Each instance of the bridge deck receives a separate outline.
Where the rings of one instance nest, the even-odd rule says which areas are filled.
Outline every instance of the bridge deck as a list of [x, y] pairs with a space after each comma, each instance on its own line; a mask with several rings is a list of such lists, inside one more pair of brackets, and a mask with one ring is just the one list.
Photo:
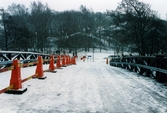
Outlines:
[[[153, 79], [147, 77], [139, 76], [135, 73], [124, 70], [120, 68], [113, 67], [105, 64], [106, 63], [101, 61], [89, 62], [90, 61], [83, 62], [79, 61], [76, 65], [69, 66], [62, 69], [57, 69], [57, 73], [52, 73], [46, 72], [47, 79], [44, 80], [32, 79], [22, 84], [29, 89], [22, 95], [18, 95], [0, 94], [0, 112], [10, 113], [8, 112], [17, 113], [31, 113], [29, 112], [38, 113], [87, 113], [113, 113], [117, 112], [120, 113], [124, 112], [131, 113], [152, 113], [154, 112], [159, 113], [163, 113], [167, 112], [167, 88], [165, 85], [158, 83]], [[3, 89], [8, 84], [9, 80], [8, 76], [9, 72], [0, 73], [0, 85]], [[24, 78], [33, 74], [35, 70], [33, 66], [28, 68], [22, 68], [22, 74], [23, 78]], [[48, 65], [44, 65], [44, 69], [48, 68]]]

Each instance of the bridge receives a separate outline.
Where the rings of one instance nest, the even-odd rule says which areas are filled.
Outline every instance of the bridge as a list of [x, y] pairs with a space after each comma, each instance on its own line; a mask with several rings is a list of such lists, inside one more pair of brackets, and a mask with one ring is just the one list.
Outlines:
[[[76, 59], [78, 65], [70, 65], [61, 69], [55, 69], [56, 73], [45, 72], [44, 75], [48, 77], [44, 80], [32, 79], [27, 81], [23, 83], [24, 87], [27, 87], [28, 89], [24, 94], [20, 95], [14, 95], [4, 93], [0, 94], [0, 112], [11, 113], [9, 112], [18, 113], [27, 113], [31, 112], [38, 113], [100, 113], [152, 113], [166, 113], [167, 111], [166, 104], [167, 106], [167, 90], [166, 83], [160, 83], [150, 77], [143, 76], [140, 74], [146, 75], [146, 70], [141, 71], [143, 67], [142, 64], [137, 64], [139, 60], [135, 58], [130, 58], [134, 60], [126, 60], [126, 58], [121, 58], [114, 56], [109, 57], [113, 59], [109, 62], [110, 66], [106, 64], [106, 60], [104, 58], [110, 56], [108, 54], [95, 53], [95, 61], [93, 62], [87, 59], [84, 61], [79, 59], [81, 58]], [[0, 73], [0, 90], [8, 85], [11, 73], [10, 71]], [[23, 79], [29, 76], [34, 74], [36, 65], [25, 68], [22, 68], [21, 73]], [[44, 64], [42, 69], [46, 70], [49, 68], [49, 64]], [[154, 67], [156, 68], [151, 70], [158, 71], [159, 67]], [[146, 67], [149, 66], [147, 62]], [[123, 69], [119, 67], [125, 67]], [[123, 61], [121, 64], [120, 60]], [[152, 71], [153, 75], [155, 73]], [[124, 62], [129, 61], [131, 62]]]
[[121, 67], [122, 68], [127, 69], [134, 72], [138, 73], [142, 75], [148, 76], [156, 79], [162, 82], [166, 82], [167, 80], [167, 57], [163, 56], [165, 55], [148, 56], [125, 56], [119, 57], [121, 56], [115, 56], [111, 55], [110, 58], [112, 59], [110, 63], [111, 66]]

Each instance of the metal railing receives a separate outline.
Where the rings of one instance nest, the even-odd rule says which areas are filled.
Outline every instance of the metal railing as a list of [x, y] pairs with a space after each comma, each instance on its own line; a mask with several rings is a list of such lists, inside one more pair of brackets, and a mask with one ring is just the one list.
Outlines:
[[148, 76], [150, 76], [159, 80], [160, 81], [166, 81], [167, 79], [167, 57], [164, 57], [164, 55], [159, 55], [155, 56], [147, 56], [149, 57], [143, 56], [122, 56], [124, 57], [116, 56], [109, 56], [111, 60], [110, 61], [110, 65], [113, 66], [119, 67], [130, 70], [137, 73]]
[[36, 63], [35, 63], [37, 60], [38, 56], [42, 56], [42, 57], [44, 61], [44, 63], [49, 63], [48, 58], [49, 60], [50, 56], [49, 54], [45, 54], [32, 52], [28, 52], [12, 51], [0, 51], [0, 72], [2, 72], [7, 71], [11, 69], [12, 61], [16, 59], [20, 60], [20, 63], [23, 64], [23, 67], [34, 65], [36, 65]]

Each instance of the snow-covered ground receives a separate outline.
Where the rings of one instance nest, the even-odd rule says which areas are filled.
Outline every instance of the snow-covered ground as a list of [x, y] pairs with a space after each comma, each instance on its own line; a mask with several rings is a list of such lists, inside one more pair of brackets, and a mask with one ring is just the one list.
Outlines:
[[[158, 83], [154, 80], [150, 78], [141, 76], [133, 72], [128, 71], [120, 68], [112, 67], [106, 64], [104, 58], [112, 54], [113, 53], [94, 53], [94, 63], [92, 59], [93, 53], [82, 53], [78, 55], [80, 56], [87, 55], [92, 56], [84, 61], [77, 60], [77, 65], [72, 65], [67, 67], [63, 67], [63, 69], [56, 69], [57, 73], [51, 73], [47, 72], [43, 73], [48, 77], [44, 80], [32, 79], [23, 83], [24, 87], [28, 88], [27, 92], [21, 95], [5, 94], [6, 93], [0, 94], [0, 113], [167, 113], [167, 88], [164, 84]], [[0, 89], [2, 89], [9, 85], [10, 76], [10, 72], [0, 73]], [[31, 67], [27, 68], [21, 68], [22, 78], [25, 78], [35, 73], [35, 67]], [[48, 69], [49, 65], [44, 65], [44, 69]]]

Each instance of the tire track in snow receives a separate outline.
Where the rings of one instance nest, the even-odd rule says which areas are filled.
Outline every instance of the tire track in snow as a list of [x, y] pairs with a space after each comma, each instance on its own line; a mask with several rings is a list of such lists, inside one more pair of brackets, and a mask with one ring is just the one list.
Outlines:
[[[124, 86], [130, 86], [134, 89], [129, 89], [127, 90], [128, 87], [124, 87], [126, 88], [126, 94], [128, 94], [131, 99], [130, 99], [133, 104], [133, 105], [138, 106], [139, 102], [141, 107], [145, 109], [145, 112], [155, 112], [159, 113], [163, 112], [167, 112], [166, 105], [167, 105], [167, 101], [166, 97], [165, 97], [161, 95], [156, 91], [155, 91], [150, 87], [147, 86], [148, 81], [145, 80], [144, 79], [144, 76], [141, 80], [144, 80], [144, 83], [143, 81], [142, 81], [137, 77], [132, 76], [133, 72], [126, 72], [126, 71], [119, 68], [117, 68], [113, 67], [112, 69], [120, 79], [117, 81], [122, 82], [126, 85]], [[123, 90], [120, 90], [120, 92], [123, 92]], [[127, 91], [131, 92], [129, 93], [129, 95]], [[135, 94], [135, 95], [132, 94], [136, 93]], [[156, 87], [158, 86], [153, 86]], [[134, 74], [136, 74], [135, 72]]]
[[82, 65], [84, 66], [82, 67], [78, 69], [73, 73], [76, 73], [77, 71], [77, 75], [75, 75], [75, 79], [74, 77], [76, 83], [71, 85], [75, 85], [74, 86], [72, 90], [74, 91], [72, 92], [75, 96], [73, 101], [77, 103], [77, 110], [75, 111], [92, 112], [97, 112], [101, 111], [101, 107], [99, 106], [103, 106], [101, 104], [101, 102], [99, 102], [100, 98], [97, 92], [96, 84], [94, 77], [97, 74], [93, 72], [89, 66], [85, 66], [84, 65], [88, 65], [83, 63]]
[[101, 93], [102, 97], [102, 98], [104, 101], [104, 106], [106, 110], [104, 111], [111, 112], [126, 112], [130, 113], [132, 111], [136, 111], [140, 110], [142, 113], [142, 109], [137, 107], [133, 108], [131, 104], [128, 103], [129, 97], [127, 96], [130, 96], [124, 93], [126, 92], [122, 92], [119, 90], [125, 90], [122, 87], [123, 84], [117, 79], [121, 79], [120, 78], [116, 76], [114, 71], [112, 71], [112, 72], [107, 69], [112, 68], [107, 66], [106, 66], [102, 64], [104, 66], [101, 69], [103, 73], [101, 73], [103, 80], [104, 81], [100, 81], [99, 84], [103, 84], [103, 86], [101, 88], [102, 92], [103, 92], [105, 93]]
[[103, 103], [103, 111], [104, 113], [107, 112], [117, 112], [122, 111], [121, 108], [124, 109], [124, 107], [118, 99], [119, 98], [115, 99], [116, 98], [115, 96], [117, 95], [113, 86], [111, 85], [110, 80], [111, 78], [108, 76], [106, 74], [103, 69], [103, 67], [100, 67], [102, 68], [97, 68], [92, 70], [96, 71], [97, 74], [98, 72], [98, 77], [96, 78], [99, 89], [99, 93], [101, 97], [101, 99]]

